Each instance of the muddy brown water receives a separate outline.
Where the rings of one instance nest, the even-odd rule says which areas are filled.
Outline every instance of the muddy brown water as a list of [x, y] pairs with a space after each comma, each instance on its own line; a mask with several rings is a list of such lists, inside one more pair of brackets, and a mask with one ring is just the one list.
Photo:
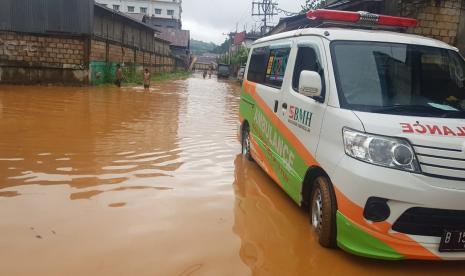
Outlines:
[[235, 83], [194, 76], [188, 79], [158, 83], [149, 92], [139, 88], [85, 88], [0, 86], [0, 275], [374, 275], [465, 275], [465, 263], [393, 262], [376, 261], [352, 256], [340, 250], [326, 250], [319, 246], [311, 230], [306, 213], [295, 205], [254, 163], [243, 160], [239, 154], [240, 146], [236, 139], [240, 87]]

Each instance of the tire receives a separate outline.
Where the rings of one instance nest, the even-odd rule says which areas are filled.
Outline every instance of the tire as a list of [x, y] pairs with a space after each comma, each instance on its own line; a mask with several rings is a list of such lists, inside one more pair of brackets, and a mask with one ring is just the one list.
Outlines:
[[332, 190], [331, 182], [327, 177], [319, 176], [314, 180], [310, 207], [310, 221], [317, 235], [320, 245], [326, 248], [337, 248], [336, 238], [337, 234], [336, 229], [336, 201], [335, 196]]
[[254, 161], [253, 160], [250, 149], [250, 144], [251, 146], [250, 139], [250, 134], [249, 127], [248, 125], [244, 125], [243, 128], [241, 138], [242, 136], [242, 155], [250, 161]]

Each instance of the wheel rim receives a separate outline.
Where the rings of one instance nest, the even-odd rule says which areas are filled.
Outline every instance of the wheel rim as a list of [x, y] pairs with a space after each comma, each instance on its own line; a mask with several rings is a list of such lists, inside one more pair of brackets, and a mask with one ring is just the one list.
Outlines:
[[243, 155], [248, 155], [250, 151], [250, 140], [248, 131], [244, 131], [243, 148]]
[[314, 228], [318, 232], [321, 230], [323, 217], [323, 208], [322, 197], [320, 189], [317, 189], [313, 198], [312, 213], [312, 224]]

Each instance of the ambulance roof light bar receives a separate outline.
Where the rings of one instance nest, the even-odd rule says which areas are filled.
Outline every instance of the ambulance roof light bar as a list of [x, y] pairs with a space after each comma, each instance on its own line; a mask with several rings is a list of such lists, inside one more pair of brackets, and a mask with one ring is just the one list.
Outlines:
[[398, 17], [382, 15], [374, 14], [367, 12], [355, 12], [334, 10], [318, 9], [316, 10], [311, 10], [307, 13], [307, 17], [311, 20], [333, 21], [338, 22], [345, 22], [354, 24], [371, 25], [375, 25], [395, 27], [404, 28], [413, 27], [417, 26], [417, 20], [412, 18]]

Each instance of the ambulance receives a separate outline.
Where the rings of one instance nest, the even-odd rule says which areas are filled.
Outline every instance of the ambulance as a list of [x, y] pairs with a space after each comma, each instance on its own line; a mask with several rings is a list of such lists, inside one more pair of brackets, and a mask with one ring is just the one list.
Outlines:
[[354, 254], [372, 258], [390, 260], [418, 259], [425, 260], [465, 260], [465, 61], [457, 49], [437, 40], [408, 34], [399, 30], [418, 25], [415, 19], [378, 15], [365, 12], [348, 12], [329, 10], [308, 11], [307, 17], [314, 27], [269, 36], [256, 41], [251, 48], [245, 73], [240, 105], [240, 123], [238, 130], [244, 158], [255, 161], [297, 204], [308, 210], [310, 222], [322, 247], [333, 248], [337, 247]]

